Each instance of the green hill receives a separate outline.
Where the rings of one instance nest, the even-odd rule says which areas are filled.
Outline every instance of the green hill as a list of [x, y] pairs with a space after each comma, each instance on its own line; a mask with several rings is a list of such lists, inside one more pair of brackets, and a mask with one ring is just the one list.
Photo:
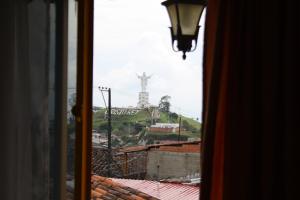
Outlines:
[[[112, 115], [112, 134], [116, 140], [112, 142], [115, 146], [134, 145], [141, 143], [141, 141], [148, 143], [150, 143], [156, 140], [176, 140], [178, 136], [176, 133], [156, 133], [150, 132], [146, 129], [157, 122], [164, 123], [179, 123], [179, 116], [175, 113], [170, 113], [160, 112], [159, 118], [151, 119], [151, 112], [146, 109], [140, 111], [134, 115]], [[186, 140], [189, 138], [200, 138], [200, 134], [201, 124], [197, 121], [193, 119], [183, 116], [181, 116], [181, 140]], [[93, 129], [100, 133], [107, 134], [107, 119], [105, 115], [105, 108], [98, 108], [94, 109], [93, 122]]]

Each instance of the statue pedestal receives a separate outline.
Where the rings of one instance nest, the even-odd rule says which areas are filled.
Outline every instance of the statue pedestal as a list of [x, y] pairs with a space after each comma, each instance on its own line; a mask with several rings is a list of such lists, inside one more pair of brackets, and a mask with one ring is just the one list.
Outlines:
[[149, 101], [149, 93], [147, 92], [139, 92], [139, 98], [138, 105], [136, 105], [140, 108], [145, 108], [150, 106]]

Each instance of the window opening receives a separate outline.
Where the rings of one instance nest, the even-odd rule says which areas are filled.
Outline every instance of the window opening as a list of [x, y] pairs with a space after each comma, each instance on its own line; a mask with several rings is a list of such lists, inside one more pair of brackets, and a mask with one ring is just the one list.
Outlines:
[[[205, 11], [201, 17], [197, 48], [195, 52], [189, 53], [186, 60], [182, 60], [181, 53], [172, 52], [169, 17], [165, 9], [161, 4], [162, 1], [131, 0], [127, 1], [113, 0], [94, 0], [94, 59], [93, 92], [93, 127], [92, 140], [93, 144], [92, 167], [92, 184], [96, 182], [103, 185], [108, 180], [137, 190], [146, 193], [142, 188], [142, 182], [146, 184], [154, 180], [156, 184], [152, 194], [146, 194], [162, 200], [165, 195], [159, 190], [163, 184], [182, 183], [188, 183], [192, 186], [200, 183], [200, 138], [202, 103], [202, 60]], [[170, 192], [179, 198], [184, 198], [176, 194], [177, 188]], [[189, 199], [199, 199], [197, 191], [195, 196]], [[139, 183], [140, 187], [132, 185]]]

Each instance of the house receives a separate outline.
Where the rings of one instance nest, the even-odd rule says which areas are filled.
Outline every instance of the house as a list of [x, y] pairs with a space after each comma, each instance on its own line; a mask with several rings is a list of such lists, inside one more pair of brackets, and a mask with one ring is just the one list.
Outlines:
[[179, 124], [177, 123], [156, 123], [155, 125], [151, 125], [149, 129], [150, 132], [154, 132], [169, 133], [175, 133], [179, 132]]
[[101, 133], [93, 132], [92, 137], [92, 141], [94, 145], [101, 145], [103, 146], [104, 144], [104, 147], [107, 143], [107, 137], [105, 135], [107, 134]]
[[200, 148], [201, 144], [200, 140], [195, 142], [175, 142], [167, 144], [155, 145], [149, 147], [147, 153], [147, 162], [146, 179], [157, 180], [165, 179], [170, 178], [178, 178], [190, 175], [191, 174], [200, 173], [200, 166], [196, 163], [199, 163], [201, 154], [200, 153]]
[[[119, 149], [113, 149], [112, 154], [112, 159], [110, 163], [108, 163], [108, 152], [107, 148], [103, 148], [93, 147], [92, 162], [92, 173], [102, 176], [107, 176], [116, 178], [139, 179], [159, 180], [171, 178], [183, 178], [195, 174], [200, 174], [200, 166], [196, 163], [200, 163], [200, 149], [201, 141], [194, 141], [192, 142], [168, 142], [170, 143], [141, 146], [124, 147]], [[110, 175], [107, 173], [110, 168]]]
[[140, 178], [142, 177], [147, 179], [154, 180], [158, 180], [167, 178], [171, 177], [176, 178], [183, 177], [192, 174], [196, 173], [200, 173], [200, 166], [196, 163], [200, 163], [200, 149], [201, 141], [194, 141], [192, 142], [173, 142], [162, 144], [157, 144], [144, 146], [126, 147], [119, 150], [119, 156], [123, 155], [124, 159], [120, 158], [124, 162], [123, 173], [124, 177], [130, 178], [135, 178], [134, 174], [140, 174]]

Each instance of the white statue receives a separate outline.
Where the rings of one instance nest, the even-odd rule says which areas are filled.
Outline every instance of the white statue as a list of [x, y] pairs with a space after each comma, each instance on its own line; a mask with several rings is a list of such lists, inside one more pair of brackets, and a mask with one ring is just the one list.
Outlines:
[[150, 79], [152, 75], [150, 76], [146, 76], [146, 74], [144, 71], [142, 76], [139, 76], [137, 73], [137, 77], [142, 80], [141, 81], [142, 92], [146, 92], [147, 83], [148, 79]]

